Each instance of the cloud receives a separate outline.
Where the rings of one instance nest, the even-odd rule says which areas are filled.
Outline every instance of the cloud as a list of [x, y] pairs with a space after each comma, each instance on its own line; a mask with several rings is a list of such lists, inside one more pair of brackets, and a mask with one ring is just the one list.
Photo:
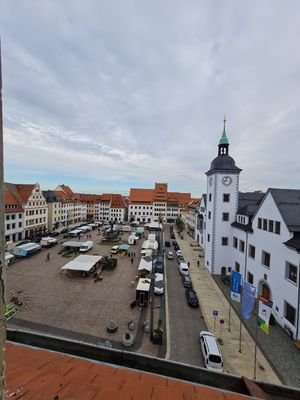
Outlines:
[[299, 141], [299, 91], [300, 57], [297, 40], [300, 30], [297, 19], [300, 9], [299, 3], [293, 0], [288, 8], [278, 1], [272, 3], [228, 1], [225, 5], [221, 2], [148, 1], [85, 1], [44, 1], [42, 8], [36, 8], [36, 1], [19, 1], [18, 6], [7, 0], [1, 14], [3, 71], [6, 176], [10, 177], [10, 171], [26, 165], [28, 180], [36, 181], [33, 171], [44, 171], [44, 185], [56, 175], [58, 184], [62, 173], [77, 178], [79, 191], [86, 175], [95, 180], [95, 185], [104, 180], [115, 187], [138, 182], [168, 181], [171, 191], [173, 186], [199, 195], [206, 190], [206, 178], [204, 174], [217, 152], [217, 144], [222, 131], [222, 120], [225, 112], [228, 119], [227, 127], [231, 154], [243, 171], [241, 175], [241, 190], [270, 187], [295, 187], [299, 173], [298, 153]]

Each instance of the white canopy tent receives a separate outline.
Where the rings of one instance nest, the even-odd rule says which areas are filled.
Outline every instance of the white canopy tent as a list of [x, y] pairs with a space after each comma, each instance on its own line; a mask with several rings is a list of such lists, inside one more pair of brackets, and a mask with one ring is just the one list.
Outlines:
[[62, 248], [69, 247], [79, 248], [81, 247], [83, 243], [79, 241], [67, 241], [62, 244]]
[[144, 241], [142, 245], [142, 249], [146, 249], [157, 250], [158, 248], [158, 243], [157, 241], [147, 240], [145, 241]]
[[152, 270], [152, 257], [148, 257], [150, 256], [146, 257], [142, 257], [138, 268], [138, 272], [139, 271], [147, 270], [150, 274]]
[[104, 257], [100, 256], [82, 255], [80, 255], [73, 260], [69, 262], [60, 269], [64, 270], [75, 271], [89, 272], [92, 268], [96, 266], [96, 264]]

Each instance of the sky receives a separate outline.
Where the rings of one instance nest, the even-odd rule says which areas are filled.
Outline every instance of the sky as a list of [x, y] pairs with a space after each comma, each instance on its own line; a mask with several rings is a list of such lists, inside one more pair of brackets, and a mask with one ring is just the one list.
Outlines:
[[296, 0], [283, 1], [271, 0], [248, 1], [196, 0], [42, 0], [1, 0], [0, 25], [2, 53], [5, 177], [6, 181], [20, 183], [39, 183], [43, 189], [53, 189], [60, 184], [67, 184], [76, 192], [94, 193], [113, 192], [127, 194], [131, 187], [152, 188], [156, 182], [168, 182], [170, 191], [190, 192], [195, 198], [206, 192], [206, 173], [217, 154], [217, 146], [222, 133], [224, 114], [227, 120], [226, 129], [230, 145], [229, 151], [237, 166], [243, 169], [240, 176], [240, 191], [265, 190], [269, 187], [299, 188], [300, 106], [300, 53], [299, 49], [300, 27], [300, 2]]

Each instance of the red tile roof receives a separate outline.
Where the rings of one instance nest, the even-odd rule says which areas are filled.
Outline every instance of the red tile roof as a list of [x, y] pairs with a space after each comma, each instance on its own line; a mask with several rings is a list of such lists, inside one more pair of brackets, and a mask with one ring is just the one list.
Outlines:
[[168, 202], [167, 201], [168, 185], [165, 183], [155, 183], [154, 196], [153, 201], [156, 202], [160, 201], [164, 202]]
[[6, 377], [5, 398], [9, 399], [36, 400], [46, 399], [69, 400], [95, 400], [99, 399], [106, 400], [211, 400], [243, 400], [250, 399], [250, 397], [223, 391], [200, 385], [172, 379], [162, 376], [124, 368], [112, 366], [59, 353], [6, 342]]
[[13, 194], [19, 203], [22, 204], [27, 203], [28, 199], [31, 195], [34, 188], [35, 188], [36, 184], [22, 184], [6, 183], [5, 181], [4, 185], [4, 189], [13, 193]]
[[[20, 204], [13, 193], [5, 188], [4, 196], [5, 212], [5, 213], [9, 213], [22, 212], [24, 211]], [[12, 206], [15, 208], [10, 208], [7, 206]]]
[[195, 210], [199, 204], [201, 200], [202, 199], [192, 199], [188, 204], [188, 209], [193, 210]]
[[168, 192], [168, 183], [155, 183], [155, 189], [144, 189], [132, 188], [130, 191], [129, 200], [129, 204], [143, 204], [143, 203], [147, 204], [159, 201], [166, 202], [170, 204], [178, 205], [185, 208], [191, 200], [191, 194], [189, 193], [172, 192]]
[[91, 194], [81, 194], [80, 192], [79, 196], [81, 201], [85, 203], [93, 203], [97, 201], [101, 198], [101, 195]]
[[62, 184], [61, 185], [60, 184], [56, 190], [59, 190], [64, 192], [67, 196], [72, 197], [74, 193], [73, 192], [69, 186]]
[[133, 204], [136, 203], [141, 204], [145, 203], [148, 204], [153, 202], [154, 190], [152, 189], [144, 189], [132, 188], [131, 190], [130, 188], [129, 200], [129, 204]]
[[122, 195], [118, 194], [112, 194], [111, 201], [111, 208], [126, 208], [126, 204], [125, 203]]

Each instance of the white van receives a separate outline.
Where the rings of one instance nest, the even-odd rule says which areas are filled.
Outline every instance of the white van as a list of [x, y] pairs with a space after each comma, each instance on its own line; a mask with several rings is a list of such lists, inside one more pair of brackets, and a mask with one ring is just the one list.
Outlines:
[[130, 245], [134, 245], [139, 238], [134, 235], [130, 235], [128, 238], [128, 244]]
[[223, 361], [220, 349], [217, 342], [215, 336], [211, 332], [207, 331], [200, 331], [200, 340], [201, 350], [203, 355], [205, 368], [216, 371], [223, 372]]
[[119, 245], [116, 245], [112, 247], [111, 250], [111, 254], [117, 254], [118, 253]]
[[187, 264], [183, 262], [179, 264], [179, 271], [182, 276], [188, 276], [189, 274], [189, 269]]
[[120, 229], [122, 232], [131, 232], [131, 230], [132, 230], [130, 226], [126, 225], [125, 226], [121, 226]]
[[87, 241], [83, 243], [82, 244], [79, 250], [81, 252], [86, 252], [93, 248], [93, 246], [94, 242], [92, 241]]

